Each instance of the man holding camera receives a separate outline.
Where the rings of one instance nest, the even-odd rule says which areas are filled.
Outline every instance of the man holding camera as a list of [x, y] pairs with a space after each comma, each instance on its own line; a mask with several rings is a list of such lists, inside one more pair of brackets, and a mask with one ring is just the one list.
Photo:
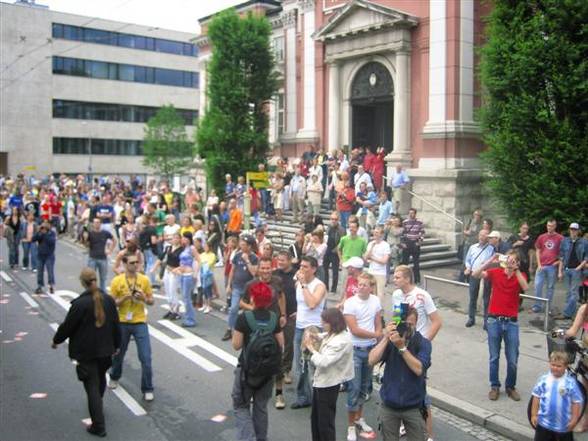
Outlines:
[[142, 374], [141, 379], [141, 389], [146, 401], [154, 400], [152, 378], [151, 349], [145, 306], [153, 304], [152, 289], [148, 277], [138, 271], [139, 260], [136, 255], [128, 253], [122, 258], [125, 266], [125, 272], [116, 276], [111, 283], [111, 294], [115, 300], [119, 314], [121, 333], [121, 341], [120, 352], [114, 357], [110, 375], [111, 379], [108, 387], [115, 390], [118, 386], [118, 382], [122, 374], [122, 366], [131, 335], [135, 340], [139, 359], [141, 363]]
[[40, 227], [38, 232], [33, 235], [32, 242], [38, 242], [37, 255], [37, 288], [34, 293], [39, 294], [43, 293], [44, 279], [44, 273], [45, 269], [47, 267], [49, 291], [52, 295], [54, 292], [55, 278], [54, 273], [55, 257], [56, 235], [55, 231], [51, 227], [49, 220], [44, 220]]
[[385, 367], [380, 394], [382, 402], [380, 411], [383, 441], [396, 441], [400, 439], [399, 433], [401, 422], [404, 422], [408, 441], [424, 441], [427, 437], [425, 428], [426, 410], [424, 403], [426, 392], [426, 374], [431, 362], [432, 347], [430, 341], [422, 336], [416, 329], [419, 314], [415, 308], [407, 306], [405, 319], [397, 325], [394, 321], [389, 322], [384, 330], [384, 336], [369, 354], [368, 362], [372, 366], [381, 361], [385, 361]]
[[[526, 277], [519, 269], [519, 257], [517, 251], [511, 250], [505, 255], [495, 254], [473, 273], [473, 277], [482, 277], [492, 283], [492, 290], [489, 303], [487, 325], [489, 351], [490, 355], [489, 364], [491, 389], [488, 395], [489, 399], [493, 401], [497, 400], [500, 393], [499, 366], [500, 350], [503, 339], [507, 364], [507, 374], [505, 385], [507, 395], [515, 401], [520, 401], [520, 396], [516, 388], [517, 367], [519, 350], [519, 328], [518, 323], [519, 295], [521, 290], [525, 291], [528, 287]], [[501, 266], [490, 268], [499, 262]]]

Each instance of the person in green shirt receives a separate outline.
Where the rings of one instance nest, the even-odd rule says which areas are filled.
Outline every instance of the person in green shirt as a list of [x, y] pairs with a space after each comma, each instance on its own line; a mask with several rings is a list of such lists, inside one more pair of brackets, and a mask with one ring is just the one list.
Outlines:
[[367, 241], [358, 235], [359, 224], [355, 222], [349, 222], [349, 234], [342, 237], [338, 245], [338, 251], [340, 262], [345, 263], [350, 257], [362, 257], [367, 248]]

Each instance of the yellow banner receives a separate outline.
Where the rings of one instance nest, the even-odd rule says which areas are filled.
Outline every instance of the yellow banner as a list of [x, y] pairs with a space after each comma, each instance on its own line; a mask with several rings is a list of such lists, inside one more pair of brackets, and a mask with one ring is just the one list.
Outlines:
[[252, 187], [256, 189], [261, 189], [269, 187], [269, 172], [247, 172], [246, 175], [247, 179]]

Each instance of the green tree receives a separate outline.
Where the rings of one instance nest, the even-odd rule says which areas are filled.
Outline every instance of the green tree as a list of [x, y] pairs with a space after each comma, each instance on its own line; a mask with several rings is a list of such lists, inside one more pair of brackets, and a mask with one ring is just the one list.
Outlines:
[[144, 152], [144, 165], [153, 169], [159, 174], [169, 179], [174, 175], [185, 174], [191, 168], [195, 155], [195, 144], [188, 138], [183, 118], [179, 115], [173, 105], [168, 105], [160, 108], [154, 116], [150, 118], [145, 127], [143, 148]]
[[487, 184], [513, 224], [526, 220], [536, 232], [548, 218], [554, 217], [561, 222], [579, 221], [588, 224], [588, 180], [585, 166], [588, 155], [588, 2], [584, 0], [494, 0], [494, 7], [487, 24], [487, 42], [482, 49], [481, 76], [484, 94], [481, 115], [484, 140], [489, 149], [482, 155], [489, 170]]
[[264, 161], [269, 147], [267, 130], [268, 126], [267, 104], [277, 90], [277, 76], [274, 69], [274, 59], [270, 44], [271, 27], [266, 17], [249, 14], [245, 17], [239, 17], [234, 9], [229, 9], [217, 15], [210, 23], [207, 34], [212, 48], [212, 54], [207, 73], [208, 82], [207, 97], [208, 103], [206, 111], [198, 126], [197, 139], [198, 152], [205, 160], [204, 164], [208, 179], [212, 186], [220, 192], [223, 188], [225, 174], [240, 175], [249, 170], [257, 170], [257, 162]]

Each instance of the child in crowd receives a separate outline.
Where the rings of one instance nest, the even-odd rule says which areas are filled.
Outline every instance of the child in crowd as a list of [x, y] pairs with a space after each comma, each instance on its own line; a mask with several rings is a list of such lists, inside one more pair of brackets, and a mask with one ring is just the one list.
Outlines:
[[568, 355], [563, 352], [554, 351], [549, 356], [550, 372], [540, 377], [532, 392], [531, 422], [535, 428], [535, 441], [573, 441], [573, 436], [572, 430], [579, 420], [583, 406], [583, 396], [578, 383], [575, 378], [567, 373]]

